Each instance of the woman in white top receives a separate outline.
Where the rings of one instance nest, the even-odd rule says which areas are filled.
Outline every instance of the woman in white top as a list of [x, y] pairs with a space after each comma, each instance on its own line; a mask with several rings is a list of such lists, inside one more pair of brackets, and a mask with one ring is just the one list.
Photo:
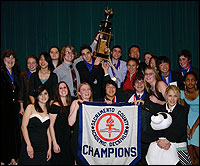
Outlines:
[[50, 163], [48, 162], [51, 158], [51, 139], [49, 130], [49, 126], [50, 122], [48, 113], [49, 105], [49, 95], [47, 89], [42, 85], [40, 85], [36, 90], [35, 100], [35, 104], [29, 104], [26, 109], [23, 116], [21, 129], [22, 131], [23, 137], [19, 161], [19, 165], [46, 165]]
[[73, 101], [70, 108], [70, 113], [68, 117], [68, 121], [69, 125], [73, 127], [73, 131], [71, 139], [71, 147], [73, 155], [75, 159], [75, 163], [78, 165], [82, 165], [83, 164], [79, 158], [77, 157], [78, 145], [78, 140], [79, 122], [79, 116], [78, 112], [79, 108], [79, 102], [82, 103], [86, 101], [87, 102], [93, 101], [92, 95], [92, 91], [91, 87], [88, 83], [84, 82], [82, 83], [81, 83], [78, 89], [78, 99]]

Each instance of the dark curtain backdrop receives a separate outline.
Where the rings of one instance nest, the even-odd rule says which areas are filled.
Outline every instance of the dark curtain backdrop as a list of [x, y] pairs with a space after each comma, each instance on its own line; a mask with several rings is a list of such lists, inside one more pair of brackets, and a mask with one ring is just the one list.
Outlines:
[[15, 50], [21, 66], [21, 71], [25, 71], [25, 60], [28, 55], [33, 54], [37, 56], [44, 51], [48, 51], [51, 46], [56, 45], [61, 49], [68, 44], [73, 46], [79, 54], [81, 44], [91, 44], [95, 36], [96, 32], [100, 29], [99, 25], [101, 20], [105, 20], [104, 9], [107, 6], [113, 9], [114, 13], [113, 17], [109, 20], [112, 22], [112, 30], [113, 38], [111, 42], [111, 47], [117, 44], [121, 45], [123, 52], [122, 60], [128, 60], [128, 49], [133, 43], [141, 47], [141, 59], [143, 62], [145, 52], [151, 51], [158, 56], [164, 55], [170, 58], [171, 62], [171, 68], [175, 70], [178, 66], [177, 60], [178, 58], [178, 52], [183, 49], [187, 49], [190, 50], [193, 56], [192, 63], [193, 66], [199, 67], [199, 1], [6, 1], [1, 1], [1, 55], [5, 49], [11, 48]]

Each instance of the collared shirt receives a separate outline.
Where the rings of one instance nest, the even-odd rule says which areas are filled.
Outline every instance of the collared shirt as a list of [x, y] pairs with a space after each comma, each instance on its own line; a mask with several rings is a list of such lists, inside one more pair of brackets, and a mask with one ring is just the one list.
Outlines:
[[[69, 88], [71, 95], [71, 96], [76, 97], [78, 96], [74, 95], [73, 88], [73, 82], [71, 73], [70, 64], [68, 64], [64, 62], [62, 64], [57, 67], [54, 71], [54, 73], [56, 73], [58, 78], [58, 82], [63, 81], [65, 81], [67, 84]], [[72, 64], [76, 74], [77, 82], [77, 88], [80, 84], [80, 77], [75, 65], [73, 64]], [[77, 90], [78, 92], [78, 89]]]
[[[115, 95], [114, 98], [112, 100], [113, 103], [116, 103], [117, 101], [117, 97]], [[106, 100], [111, 101], [111, 100], [106, 97], [108, 96], [105, 96], [104, 99], [104, 101], [108, 101]]]
[[168, 104], [167, 102], [166, 104], [166, 109], [168, 112], [168, 113], [172, 112], [176, 105], [176, 104], [173, 106], [171, 110], [169, 109]]
[[129, 103], [133, 102], [137, 100], [136, 97], [136, 93], [137, 93], [137, 96], [140, 96], [141, 99], [141, 97], [144, 93], [144, 92], [140, 94], [138, 93], [136, 92], [132, 95], [128, 101]]
[[113, 78], [115, 74], [115, 78], [117, 79], [117, 82], [116, 82], [119, 89], [121, 86], [121, 84], [124, 80], [127, 72], [127, 68], [126, 61], [120, 60], [120, 65], [118, 69], [119, 70], [114, 70], [114, 72], [113, 70], [114, 74], [113, 76], [112, 69], [109, 65], [109, 69], [108, 69], [110, 77]]
[[181, 72], [183, 77], [184, 77], [184, 75], [188, 72], [192, 70], [191, 63], [187, 69], [181, 68]]
[[164, 82], [168, 85], [170, 85], [170, 84], [172, 81], [172, 75], [170, 70], [169, 69], [169, 73], [167, 77], [164, 77], [162, 73], [161, 72], [161, 77]]
[[[73, 61], [74, 65], [75, 67], [78, 62], [79, 64], [79, 62], [84, 60], [82, 56], [77, 57], [79, 58], [74, 59], [74, 63]], [[92, 52], [94, 52], [96, 48], [97, 44], [97, 42], [96, 44], [93, 40], [93, 43], [89, 46], [92, 48]]]

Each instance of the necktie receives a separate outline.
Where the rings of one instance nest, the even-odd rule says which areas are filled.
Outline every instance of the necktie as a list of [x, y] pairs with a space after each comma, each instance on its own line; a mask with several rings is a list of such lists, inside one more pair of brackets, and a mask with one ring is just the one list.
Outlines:
[[77, 82], [75, 70], [74, 70], [72, 65], [69, 66], [71, 71], [73, 83], [73, 88], [74, 96], [77, 96]]

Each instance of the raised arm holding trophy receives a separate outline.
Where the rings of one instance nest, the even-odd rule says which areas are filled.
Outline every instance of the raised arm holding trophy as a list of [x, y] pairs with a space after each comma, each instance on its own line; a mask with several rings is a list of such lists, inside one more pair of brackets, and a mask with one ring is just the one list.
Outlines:
[[111, 33], [111, 27], [112, 23], [109, 20], [109, 19], [113, 14], [113, 10], [108, 8], [107, 6], [104, 10], [105, 11], [106, 19], [107, 20], [102, 20], [101, 23], [100, 28], [101, 28], [99, 32], [100, 34], [98, 40], [96, 49], [94, 53], [94, 57], [100, 57], [105, 60], [108, 60], [109, 58], [110, 53], [105, 49], [110, 47], [111, 36], [114, 36]]

